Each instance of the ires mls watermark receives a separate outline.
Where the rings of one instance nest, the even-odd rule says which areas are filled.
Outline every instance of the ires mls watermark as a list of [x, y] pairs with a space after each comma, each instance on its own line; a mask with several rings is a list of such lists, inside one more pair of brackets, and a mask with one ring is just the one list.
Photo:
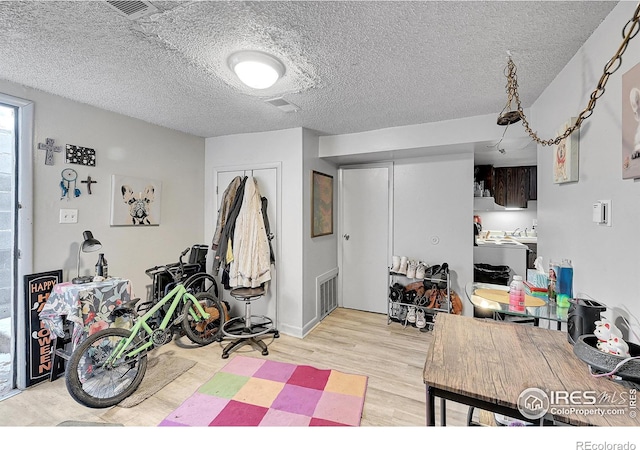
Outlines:
[[591, 391], [547, 391], [537, 388], [527, 388], [519, 396], [517, 402], [519, 412], [526, 418], [533, 420], [541, 419], [548, 413], [552, 414], [569, 415], [573, 414], [585, 416], [596, 415], [602, 416], [609, 415], [627, 415], [631, 418], [637, 418], [637, 391], [634, 387], [623, 393], [616, 392], [612, 393]]

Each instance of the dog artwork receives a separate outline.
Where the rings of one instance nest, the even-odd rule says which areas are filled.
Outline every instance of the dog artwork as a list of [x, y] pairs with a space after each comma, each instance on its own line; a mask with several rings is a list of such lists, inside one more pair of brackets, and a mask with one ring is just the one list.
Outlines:
[[129, 207], [129, 212], [133, 225], [152, 225], [152, 219], [150, 209], [150, 205], [154, 200], [154, 189], [153, 185], [147, 185], [144, 190], [144, 194], [140, 192], [137, 198], [129, 185], [123, 185], [121, 188], [123, 200]]
[[134, 226], [138, 227], [149, 226], [156, 226], [160, 224], [160, 210], [162, 195], [162, 184], [160, 180], [117, 175], [112, 175], [111, 226]]
[[637, 64], [622, 76], [622, 174], [622, 179], [636, 179], [640, 178], [640, 64]]

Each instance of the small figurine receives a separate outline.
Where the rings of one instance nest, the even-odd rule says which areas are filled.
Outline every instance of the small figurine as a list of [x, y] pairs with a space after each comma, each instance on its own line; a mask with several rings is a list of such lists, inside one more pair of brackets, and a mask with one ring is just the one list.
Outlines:
[[613, 324], [605, 320], [594, 321], [596, 326], [594, 333], [598, 340], [596, 347], [602, 352], [626, 357], [630, 356], [628, 344], [623, 340], [621, 331]]
[[597, 344], [597, 348], [605, 353], [611, 354], [624, 357], [628, 357], [630, 356], [628, 344], [621, 338], [617, 337], [611, 337], [607, 342], [599, 341]]
[[594, 331], [595, 336], [597, 337], [599, 341], [604, 342], [608, 341], [611, 337], [615, 337], [622, 338], [622, 333], [615, 325], [611, 323], [606, 320], [600, 320], [595, 322], [596, 327]]

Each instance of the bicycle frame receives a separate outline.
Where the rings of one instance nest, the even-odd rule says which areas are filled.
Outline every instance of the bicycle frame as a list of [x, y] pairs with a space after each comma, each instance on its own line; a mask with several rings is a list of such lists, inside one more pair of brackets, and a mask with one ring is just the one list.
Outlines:
[[141, 345], [133, 349], [124, 356], [129, 357], [133, 357], [149, 348], [153, 346], [151, 336], [154, 330], [147, 324], [147, 320], [151, 317], [164, 305], [171, 300], [173, 300], [158, 329], [165, 330], [169, 322], [172, 318], [174, 312], [181, 302], [185, 304], [189, 300], [191, 300], [197, 311], [189, 310], [190, 315], [197, 314], [204, 320], [208, 319], [210, 316], [204, 309], [193, 295], [187, 291], [183, 284], [180, 283], [164, 296], [161, 300], [142, 316], [135, 321], [128, 338], [120, 341], [105, 363], [110, 364], [123, 356], [124, 349], [128, 347], [143, 328], [149, 336], [148, 340]]

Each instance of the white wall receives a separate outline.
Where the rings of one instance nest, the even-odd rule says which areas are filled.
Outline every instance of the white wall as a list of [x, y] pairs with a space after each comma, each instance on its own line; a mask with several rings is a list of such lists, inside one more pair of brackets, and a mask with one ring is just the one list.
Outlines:
[[[580, 131], [579, 182], [560, 185], [552, 183], [552, 148], [539, 146], [538, 151], [538, 255], [543, 257], [546, 265], [550, 259], [570, 258], [574, 267], [574, 292], [585, 293], [610, 307], [604, 315], [611, 319], [615, 316], [626, 315], [635, 325], [634, 330], [639, 335], [638, 319], [640, 315], [640, 278], [637, 273], [640, 266], [640, 182], [622, 179], [621, 120], [622, 101], [621, 88], [622, 75], [640, 62], [640, 41], [638, 37], [630, 42], [619, 70], [609, 78], [605, 93], [597, 102], [593, 115], [585, 121]], [[620, 2], [568, 64], [531, 107], [531, 123], [543, 138], [554, 137], [558, 128], [571, 117], [575, 117], [587, 105], [591, 92], [596, 87], [604, 66], [620, 46], [622, 28], [632, 16], [636, 6], [636, 2]], [[593, 224], [591, 217], [591, 205], [595, 200], [612, 200], [612, 227]]]
[[209, 138], [205, 139], [205, 191], [205, 241], [210, 243], [214, 234], [218, 208], [213, 175], [215, 171], [232, 167], [236, 168], [271, 163], [281, 163], [281, 178], [280, 207], [282, 216], [278, 222], [278, 230], [271, 230], [275, 233], [276, 269], [278, 288], [278, 329], [283, 333], [301, 337], [303, 333], [303, 239], [304, 208], [303, 203], [303, 133], [301, 128], [269, 132], [251, 133]]
[[[130, 278], [136, 296], [146, 297], [146, 287], [151, 281], [143, 271], [153, 265], [175, 262], [182, 249], [201, 242], [203, 234], [203, 185], [204, 139], [181, 133], [4, 81], [0, 81], [0, 92], [35, 102], [33, 152], [23, 156], [33, 160], [33, 273], [58, 269], [63, 269], [65, 281], [75, 277], [78, 245], [84, 230], [91, 230], [96, 238], [101, 241], [111, 275]], [[126, 175], [162, 180], [161, 225], [154, 227], [110, 227], [111, 179], [112, 174]], [[65, 164], [64, 152], [54, 154], [54, 166], [44, 165], [45, 152], [36, 147], [47, 138], [54, 138], [56, 145], [72, 144], [96, 149], [96, 167]], [[78, 174], [77, 186], [82, 192], [81, 197], [61, 200], [61, 171], [67, 167], [75, 169]], [[59, 224], [59, 208], [78, 209], [78, 224]], [[81, 274], [93, 274], [98, 253], [81, 255]], [[88, 195], [85, 184], [78, 182], [89, 175], [98, 182], [92, 186], [92, 195]]]
[[449, 263], [452, 279], [452, 288], [459, 294], [464, 306], [464, 314], [469, 316], [472, 312], [464, 293], [464, 285], [473, 279], [473, 253], [472, 212], [473, 198], [468, 187], [472, 185], [474, 165], [473, 153], [394, 161], [394, 211], [393, 254], [424, 261], [431, 265]]
[[[338, 231], [338, 191], [337, 168], [332, 164], [318, 158], [318, 149], [319, 141], [317, 135], [310, 130], [304, 129], [303, 136], [304, 167], [303, 172], [303, 251], [304, 277], [303, 282], [303, 313], [302, 320], [304, 335], [321, 319], [318, 314], [319, 308], [316, 297], [316, 278], [338, 267], [337, 261]], [[311, 173], [314, 170], [334, 177], [334, 233], [330, 235], [311, 238]]]

